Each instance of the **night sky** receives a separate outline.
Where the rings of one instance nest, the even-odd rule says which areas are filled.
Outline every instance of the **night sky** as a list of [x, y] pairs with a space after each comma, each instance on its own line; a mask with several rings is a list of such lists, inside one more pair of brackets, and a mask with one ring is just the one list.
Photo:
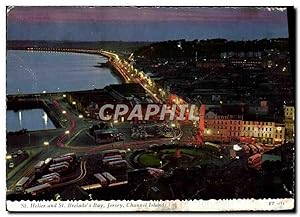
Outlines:
[[225, 38], [231, 40], [241, 40], [282, 37], [288, 37], [287, 11], [263, 8], [205, 8], [201, 7], [185, 8], [164, 8], [110, 7], [14, 7], [7, 15], [7, 40], [63, 40], [86, 41], [159, 41], [179, 39], [184, 39], [188, 40], [214, 38]]

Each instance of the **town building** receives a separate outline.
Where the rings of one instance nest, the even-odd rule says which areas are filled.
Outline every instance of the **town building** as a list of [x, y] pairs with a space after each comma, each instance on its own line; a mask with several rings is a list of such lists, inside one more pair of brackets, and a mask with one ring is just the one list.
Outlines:
[[233, 140], [244, 138], [254, 138], [256, 142], [267, 144], [283, 144], [285, 140], [285, 125], [281, 123], [277, 123], [273, 121], [265, 121], [245, 120], [243, 115], [219, 115], [211, 111], [208, 111], [205, 116], [205, 122], [204, 141], [218, 142], [223, 143], [227, 143]]
[[293, 142], [294, 142], [295, 132], [295, 107], [293, 106], [284, 106], [284, 119], [286, 131], [286, 141]]

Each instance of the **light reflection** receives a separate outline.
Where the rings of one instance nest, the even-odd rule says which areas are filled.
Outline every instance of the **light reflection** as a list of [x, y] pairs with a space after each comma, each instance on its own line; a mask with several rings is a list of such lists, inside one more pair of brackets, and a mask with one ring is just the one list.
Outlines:
[[43, 116], [42, 117], [44, 121], [44, 126], [47, 127], [48, 123], [48, 117], [46, 113], [47, 112], [43, 112]]
[[18, 112], [19, 118], [19, 124], [22, 129], [22, 111], [20, 111]]

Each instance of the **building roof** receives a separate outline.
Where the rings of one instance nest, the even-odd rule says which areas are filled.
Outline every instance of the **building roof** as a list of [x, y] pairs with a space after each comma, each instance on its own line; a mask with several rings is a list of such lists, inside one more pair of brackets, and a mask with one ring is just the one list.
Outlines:
[[283, 118], [278, 116], [267, 115], [253, 114], [245, 114], [244, 116], [244, 120], [247, 121], [253, 121], [268, 122], [272, 122], [283, 123]]
[[209, 108], [209, 111], [211, 111], [218, 115], [225, 115], [223, 116], [230, 115], [244, 115], [244, 106], [240, 105], [221, 105], [223, 106], [213, 107]]

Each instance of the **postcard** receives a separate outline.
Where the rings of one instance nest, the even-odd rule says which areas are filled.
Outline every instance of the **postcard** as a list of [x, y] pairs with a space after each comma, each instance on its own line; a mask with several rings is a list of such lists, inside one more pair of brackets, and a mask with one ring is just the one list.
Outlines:
[[6, 75], [6, 206], [8, 212], [224, 212], [247, 211], [295, 211], [295, 19], [295, 12], [293, 7], [138, 7], [113, 7], [11, 6], [7, 6]]

